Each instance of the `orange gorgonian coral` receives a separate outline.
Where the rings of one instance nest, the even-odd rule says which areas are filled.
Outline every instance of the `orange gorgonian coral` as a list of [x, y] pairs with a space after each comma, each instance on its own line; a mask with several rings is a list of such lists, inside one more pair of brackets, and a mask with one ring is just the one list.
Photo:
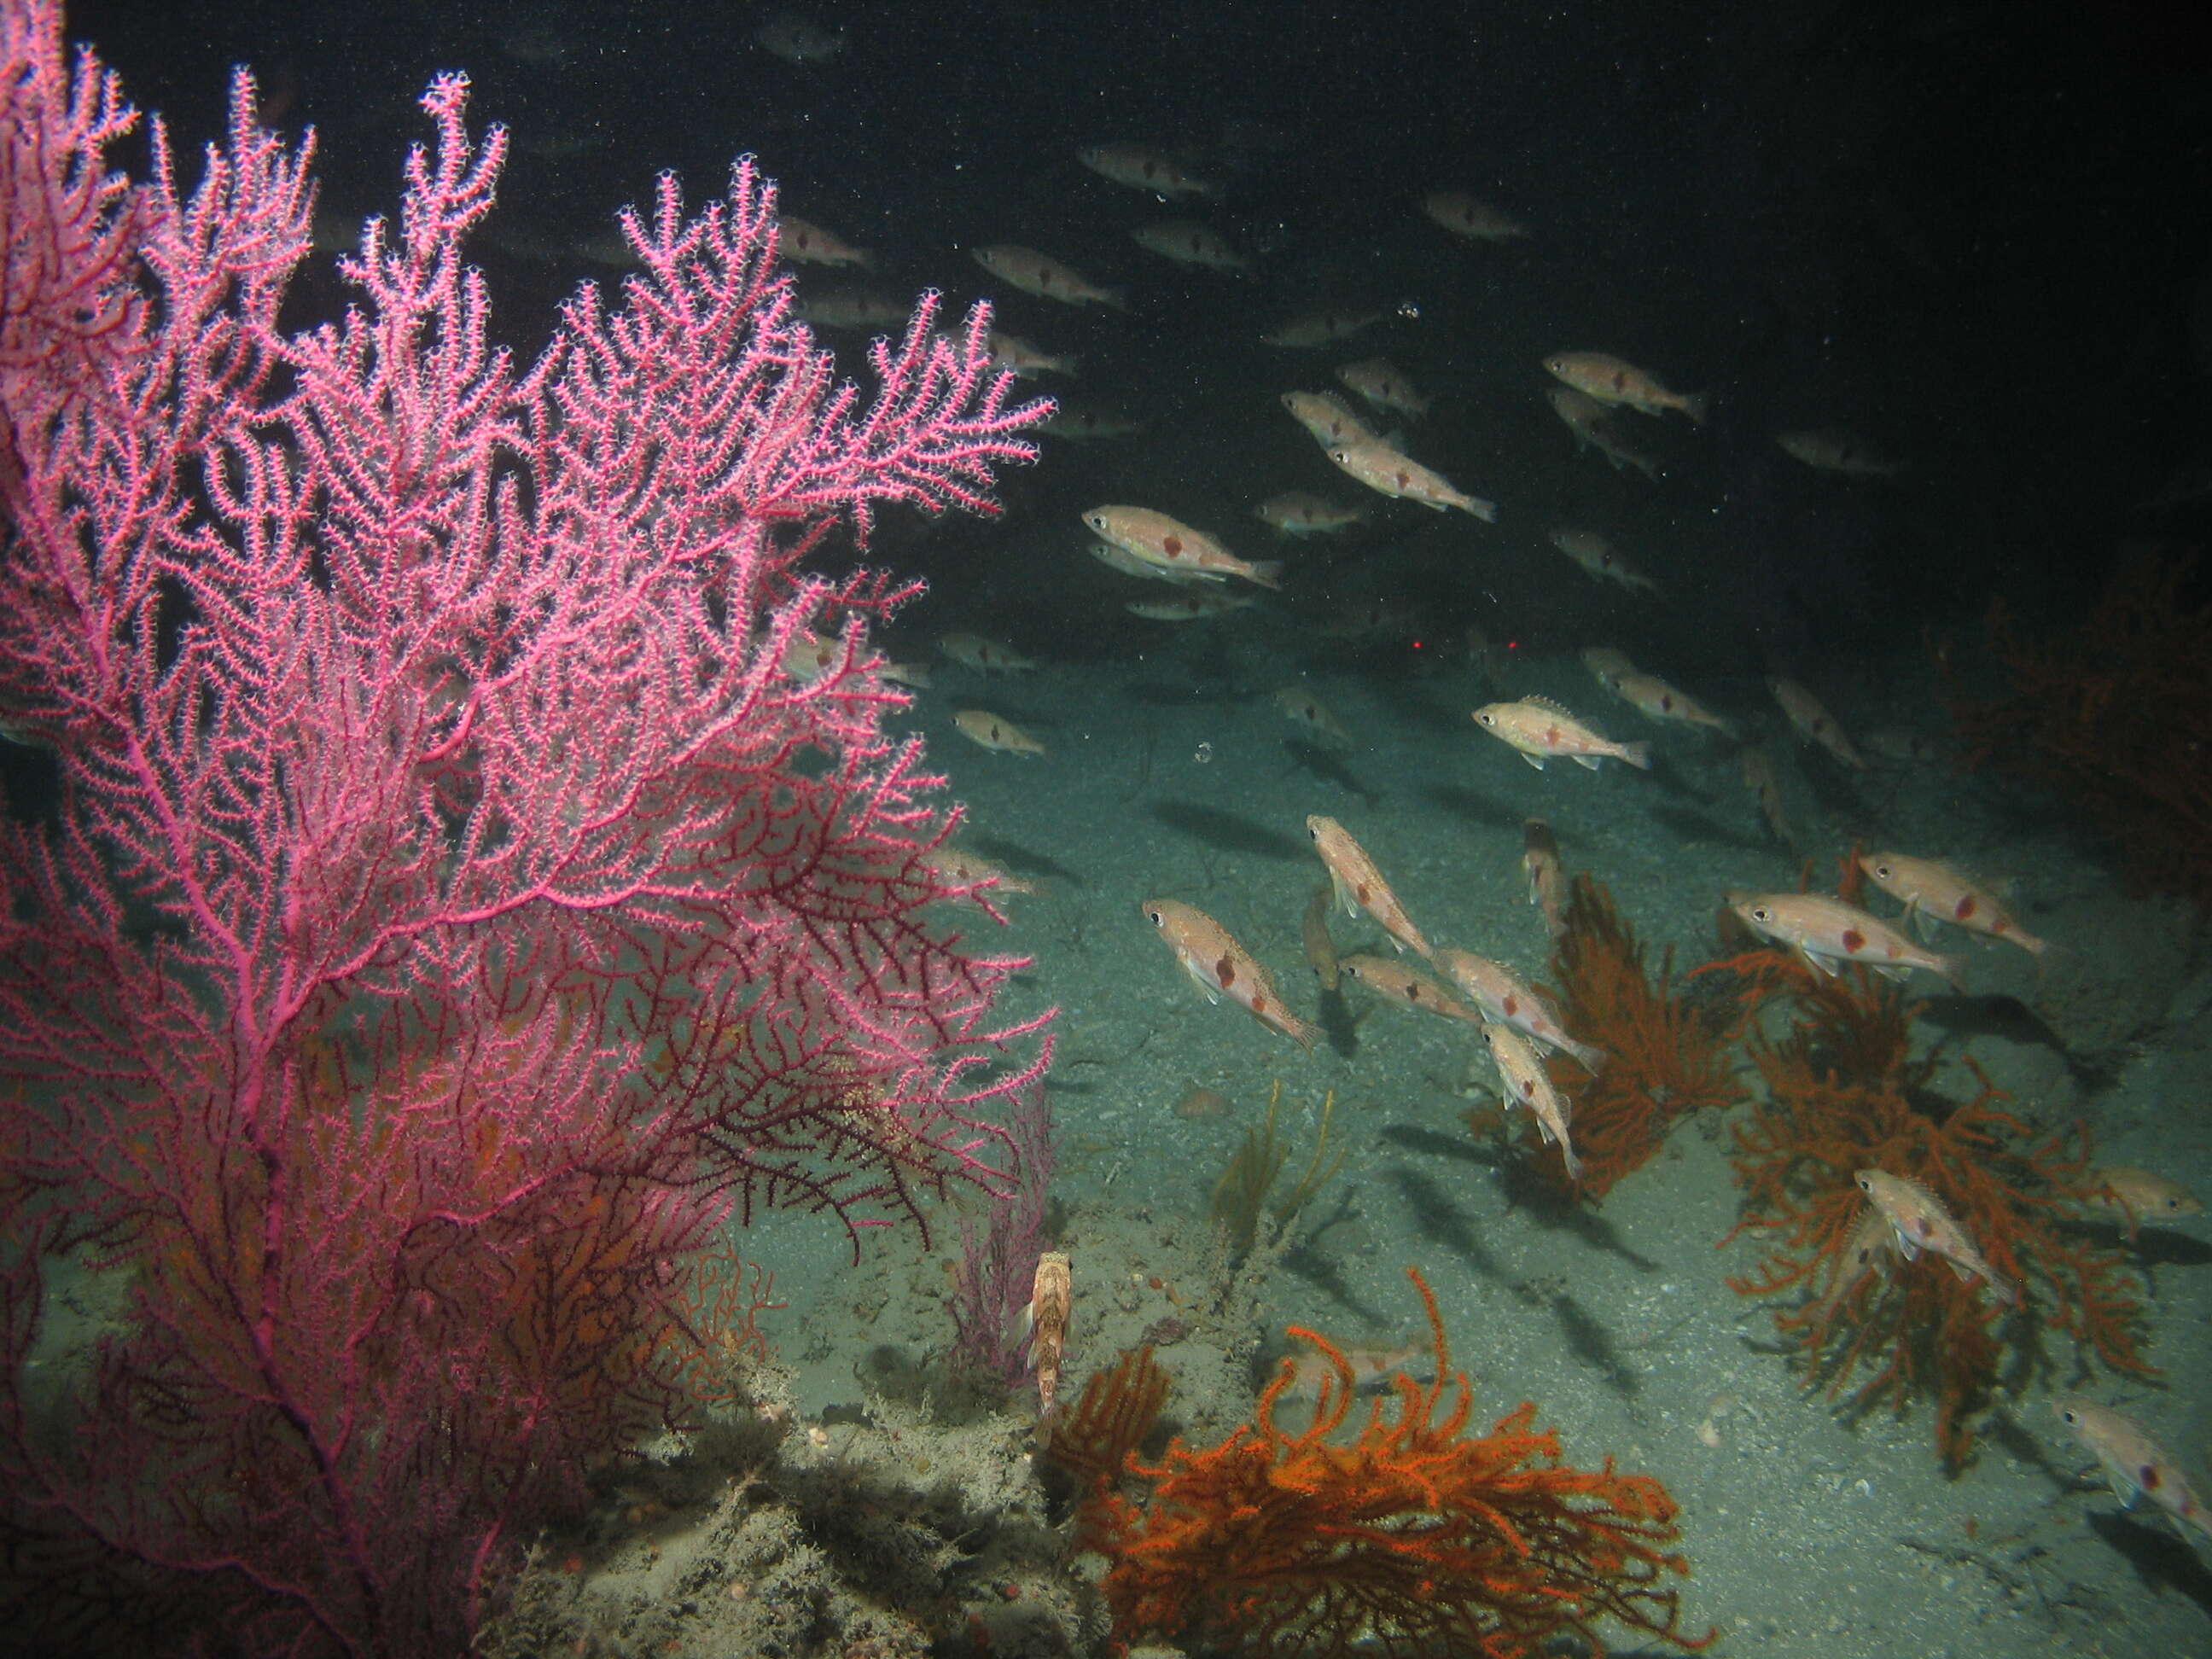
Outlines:
[[1101, 1542], [1111, 1563], [1103, 1587], [1119, 1638], [1205, 1641], [1228, 1651], [1308, 1656], [1479, 1654], [1488, 1659], [1520, 1659], [1569, 1632], [1603, 1655], [1595, 1626], [1604, 1617], [1686, 1649], [1705, 1645], [1679, 1633], [1679, 1592], [1664, 1582], [1687, 1571], [1684, 1559], [1659, 1547], [1677, 1539], [1676, 1504], [1655, 1478], [1564, 1467], [1555, 1432], [1531, 1431], [1535, 1406], [1526, 1402], [1481, 1436], [1465, 1435], [1472, 1395], [1465, 1374], [1452, 1372], [1437, 1301], [1417, 1270], [1408, 1270], [1428, 1311], [1437, 1365], [1426, 1386], [1400, 1372], [1349, 1444], [1333, 1439], [1352, 1411], [1354, 1373], [1342, 1350], [1319, 1334], [1293, 1327], [1290, 1334], [1315, 1345], [1331, 1366], [1307, 1427], [1293, 1434], [1277, 1425], [1273, 1413], [1296, 1369], [1289, 1361], [1260, 1398], [1255, 1420], [1209, 1450], [1175, 1442], [1157, 1467], [1132, 1462], [1130, 1472], [1153, 1483], [1147, 1503], [1108, 1497]]
[[[1671, 1125], [1701, 1108], [1727, 1108], [1744, 1097], [1735, 1074], [1735, 1044], [1750, 1010], [1717, 1000], [1695, 1001], [1676, 993], [1672, 946], [1666, 951], [1656, 981], [1646, 975], [1644, 951], [1601, 883], [1577, 875], [1553, 964], [1557, 989], [1551, 992], [1565, 1026], [1577, 1039], [1606, 1051], [1607, 1060], [1594, 1076], [1570, 1057], [1557, 1056], [1549, 1063], [1554, 1082], [1574, 1102], [1571, 1133], [1581, 1164], [1580, 1193], [1594, 1199], [1654, 1156]], [[1569, 1184], [1559, 1152], [1552, 1148], [1539, 1164], [1563, 1185]]]
[[[2042, 1133], [2000, 1106], [2005, 1097], [1975, 1068], [1980, 1091], [1964, 1104], [1942, 1102], [1926, 1091], [1933, 1062], [1907, 1058], [1913, 1006], [1860, 970], [1825, 981], [1778, 956], [1769, 970], [1778, 983], [1798, 975], [1801, 1019], [1786, 1036], [1751, 1046], [1768, 1097], [1750, 1123], [1735, 1127], [1736, 1177], [1746, 1190], [1745, 1215], [1723, 1244], [1749, 1231], [1772, 1241], [1759, 1273], [1729, 1281], [1742, 1295], [1810, 1292], [1775, 1318], [1814, 1377], [1838, 1394], [1861, 1376], [1851, 1399], [1856, 1410], [1935, 1392], [1936, 1448], [1946, 1465], [1956, 1468], [1972, 1449], [1974, 1415], [1997, 1389], [2008, 1348], [2020, 1360], [2018, 1379], [2045, 1362], [2033, 1325], [2055, 1328], [2110, 1368], [2142, 1375], [2154, 1370], [2141, 1355], [2143, 1304], [2122, 1256], [2064, 1225], [2094, 1212], [2087, 1128]], [[1908, 1264], [1897, 1255], [1854, 1180], [1861, 1169], [1878, 1169], [1917, 1182], [1939, 1199], [1996, 1273], [2021, 1290], [2023, 1306], [2008, 1309], [1981, 1280], [1964, 1279], [1932, 1253]]]

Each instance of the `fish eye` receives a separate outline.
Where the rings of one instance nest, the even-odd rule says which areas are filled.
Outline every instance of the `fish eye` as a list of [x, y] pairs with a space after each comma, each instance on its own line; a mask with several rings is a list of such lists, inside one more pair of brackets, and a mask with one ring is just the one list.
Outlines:
[[1874, 866], [1873, 872], [1877, 878], [1887, 878], [1893, 873], [1891, 866], [1885, 862]]
[[1148, 911], [1147, 914], [1155, 925], [1164, 927], [1164, 913], [1156, 908]]
[[1750, 914], [1754, 920], [1761, 921], [1771, 920], [1771, 912], [1768, 907], [1753, 907]]
[[2070, 1425], [2077, 1424], [2079, 1419], [2078, 1413], [2072, 1408], [2061, 1407], [2059, 1413], [2063, 1421]]
[[1483, 713], [1478, 714], [1477, 718], [1486, 726], [1495, 726], [1497, 723], [1497, 717], [1493, 714]]

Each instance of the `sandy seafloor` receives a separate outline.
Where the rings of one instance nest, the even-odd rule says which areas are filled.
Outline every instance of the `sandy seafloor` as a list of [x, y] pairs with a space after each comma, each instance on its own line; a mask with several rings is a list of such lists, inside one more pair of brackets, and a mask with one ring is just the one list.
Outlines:
[[[1492, 953], [1541, 980], [1548, 943], [1517, 871], [1525, 817], [1549, 818], [1570, 867], [1599, 876], [1652, 954], [1672, 943], [1683, 969], [1711, 955], [1722, 890], [1795, 888], [1802, 857], [1768, 836], [1728, 742], [1608, 708], [1568, 651], [1510, 665], [1510, 693], [1549, 692], [1620, 736], [1654, 736], [1657, 769], [1530, 768], [1468, 721], [1489, 692], [1474, 666], [1447, 655], [1422, 672], [1330, 642], [1267, 611], [1146, 636], [1113, 659], [990, 678], [940, 663], [912, 714], [970, 817], [963, 840], [1050, 890], [1007, 900], [1016, 926], [972, 925], [976, 945], [1033, 954], [1006, 1009], [1060, 1008], [1053, 1098], [1062, 1153], [1054, 1190], [1077, 1286], [1067, 1392], [1172, 1308], [1176, 1277], [1198, 1272], [1209, 1186], [1280, 1080], [1293, 1175], [1325, 1091], [1349, 1158], [1267, 1291], [1259, 1321], [1271, 1356], [1295, 1322], [1363, 1345], [1404, 1344], [1420, 1323], [1406, 1267], [1425, 1270], [1474, 1391], [1478, 1425], [1533, 1399], [1574, 1463], [1650, 1472], [1680, 1501], [1687, 1632], [1717, 1626], [1720, 1652], [1741, 1656], [2142, 1655], [2212, 1651], [2212, 1570], [2149, 1511], [2130, 1517], [2047, 1408], [2048, 1394], [2076, 1385], [2139, 1416], [2209, 1490], [2206, 1218], [2143, 1234], [2157, 1382], [2076, 1374], [2069, 1349], [1984, 1420], [1978, 1455], [1954, 1479], [1937, 1467], [1929, 1402], [1846, 1422], [1778, 1349], [1769, 1304], [1732, 1293], [1723, 1276], [1754, 1267], [1756, 1243], [1715, 1249], [1738, 1214], [1723, 1121], [1693, 1121], [1599, 1206], [1570, 1208], [1516, 1170], [1516, 1147], [1475, 1143], [1463, 1122], [1473, 1033], [1349, 993], [1352, 1036], [1304, 1054], [1231, 1005], [1207, 1006], [1138, 913], [1141, 898], [1178, 896], [1218, 916], [1272, 969], [1295, 1009], [1313, 1018], [1320, 994], [1299, 953], [1298, 917], [1322, 874], [1302, 826], [1309, 812], [1335, 815], [1366, 845], [1430, 939]], [[2037, 1124], [2087, 1119], [2102, 1162], [2148, 1164], [2212, 1193], [2203, 1057], [2212, 1042], [2212, 958], [2188, 909], [2125, 896], [2091, 839], [2024, 787], [1934, 762], [1851, 774], [1793, 743], [1753, 678], [1676, 678], [1765, 736], [1805, 848], [1825, 874], [1852, 842], [1952, 859], [2008, 882], [2024, 925], [2066, 948], [2045, 973], [2011, 945], [1952, 938], [1971, 963], [1966, 998], [1917, 975], [1922, 1037], [1974, 1057]], [[942, 1298], [957, 1235], [875, 1234], [857, 1270], [826, 1219], [776, 1216], [743, 1237], [791, 1304], [765, 1322], [805, 1420], [832, 1407], [884, 1413], [890, 1393], [915, 1444], [932, 1412], [929, 1363], [951, 1337]], [[1846, 727], [1945, 733], [1942, 700], [1924, 658], [1909, 647], [1820, 684]], [[1248, 1413], [1261, 1365], [1186, 1342], [1160, 1355], [1177, 1384], [1168, 1414], [1209, 1445]], [[1268, 694], [1293, 682], [1322, 696], [1358, 740], [1334, 762], [1300, 750]], [[971, 748], [951, 730], [951, 711], [975, 705], [1013, 719], [1051, 747], [1030, 761]], [[902, 657], [940, 629], [990, 625], [924, 602], [892, 643]], [[1170, 1109], [1195, 1085], [1234, 1103], [1228, 1117], [1188, 1121]], [[674, 1627], [680, 1650], [741, 1651], [756, 1638]], [[992, 1651], [1055, 1651], [1045, 1637], [999, 1622]], [[624, 1594], [682, 1599], [659, 1566]], [[625, 1582], [620, 1551], [592, 1560], [607, 1595]], [[1972, 1085], [1954, 1059], [1937, 1086], [1962, 1098]], [[1340, 949], [1381, 936], [1338, 918]], [[1013, 1400], [1010, 1448], [1034, 1401]], [[834, 1454], [872, 1455], [843, 1429]]]

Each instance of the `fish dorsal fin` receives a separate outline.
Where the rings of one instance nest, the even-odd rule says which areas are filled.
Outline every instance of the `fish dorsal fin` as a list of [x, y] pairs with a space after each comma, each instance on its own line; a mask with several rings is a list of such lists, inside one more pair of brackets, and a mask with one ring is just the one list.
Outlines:
[[1526, 705], [1540, 708], [1550, 714], [1572, 720], [1577, 718], [1554, 699], [1541, 694], [1531, 694], [1522, 699]]

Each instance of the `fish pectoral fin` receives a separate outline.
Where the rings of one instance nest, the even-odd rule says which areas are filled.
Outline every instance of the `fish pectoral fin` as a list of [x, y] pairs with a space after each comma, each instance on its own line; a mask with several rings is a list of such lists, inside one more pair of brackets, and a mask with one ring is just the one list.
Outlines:
[[1218, 1006], [1221, 997], [1219, 988], [1212, 981], [1193, 961], [1186, 960], [1182, 963], [1186, 974], [1206, 997], [1210, 1005]]
[[1529, 766], [1540, 772], [1547, 769], [1544, 757], [1524, 751], [1520, 751], [1523, 759]]
[[1834, 977], [1838, 971], [1834, 964], [1826, 958], [1812, 951], [1808, 945], [1801, 943], [1796, 948], [1796, 952], [1802, 963], [1809, 969], [1824, 977]]
[[1334, 903], [1340, 908], [1346, 918], [1356, 919], [1363, 913], [1348, 884], [1332, 869], [1329, 872]]

